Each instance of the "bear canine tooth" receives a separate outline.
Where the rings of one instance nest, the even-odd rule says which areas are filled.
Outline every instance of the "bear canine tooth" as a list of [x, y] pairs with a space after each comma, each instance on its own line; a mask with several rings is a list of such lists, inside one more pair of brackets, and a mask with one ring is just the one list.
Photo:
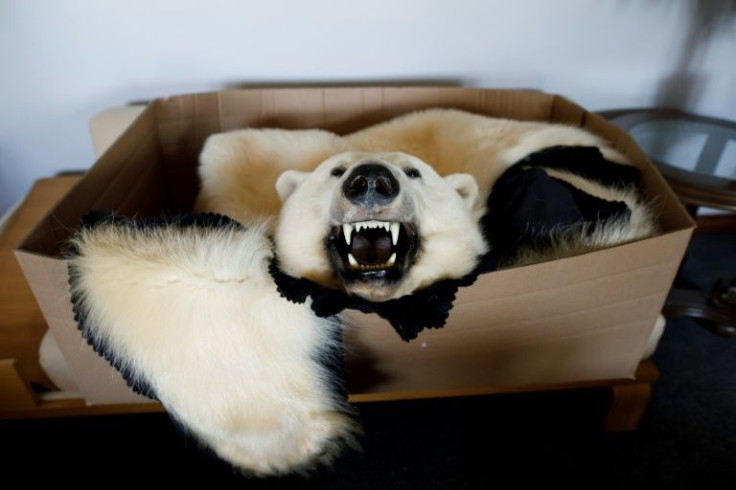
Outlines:
[[346, 223], [342, 225], [344, 238], [347, 244], [347, 245], [351, 245], [351, 241], [353, 229], [353, 226], [349, 224]]
[[394, 246], [397, 245], [399, 236], [400, 224], [396, 222], [392, 222], [390, 225], [390, 230], [392, 238], [392, 242]]
[[349, 263], [352, 268], [358, 268], [359, 266], [358, 262], [357, 261], [351, 253], [348, 253], [348, 259]]
[[397, 256], [398, 255], [394, 252], [389, 259], [385, 265], [392, 266], [395, 264]]

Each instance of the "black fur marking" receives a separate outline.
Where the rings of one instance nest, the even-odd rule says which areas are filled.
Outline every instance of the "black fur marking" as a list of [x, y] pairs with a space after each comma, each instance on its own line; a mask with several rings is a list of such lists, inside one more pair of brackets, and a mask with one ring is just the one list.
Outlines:
[[[84, 297], [76, 287], [79, 282], [81, 273], [74, 265], [73, 261], [68, 260], [68, 281], [71, 287], [72, 295], [72, 306], [77, 326], [86, 342], [91, 345], [95, 352], [108, 361], [121, 375], [131, 389], [135, 392], [152, 399], [157, 400], [155, 392], [149, 381], [134, 373], [126, 364], [125, 360], [117, 356], [114, 350], [103, 337], [94, 335], [95, 330], [90, 323], [89, 317], [90, 307]], [[181, 228], [197, 227], [210, 229], [232, 227], [243, 229], [242, 225], [228, 217], [212, 213], [169, 216], [140, 220], [134, 220], [115, 217], [112, 213], [103, 211], [91, 211], [81, 219], [81, 229], [91, 229], [101, 226], [109, 225], [129, 228], [142, 231], [162, 227], [175, 226]], [[83, 252], [71, 244], [66, 255], [70, 259], [78, 256]]]
[[487, 272], [495, 269], [492, 258], [488, 256], [483, 258], [476, 270], [461, 279], [440, 281], [428, 287], [403, 297], [383, 302], [372, 302], [348, 295], [342, 291], [330, 289], [306, 279], [289, 276], [281, 271], [275, 258], [272, 262], [269, 269], [280, 294], [291, 302], [302, 303], [310, 296], [312, 300], [311, 307], [317, 316], [326, 317], [334, 315], [347, 308], [354, 309], [367, 313], [375, 313], [389, 321], [404, 342], [412, 340], [425, 328], [439, 328], [443, 327], [451, 309], [458, 289], [472, 284], [480, 273]]
[[328, 386], [328, 391], [337, 395], [339, 400], [346, 405], [348, 394], [345, 376], [345, 360], [344, 351], [342, 348], [342, 328], [334, 328], [331, 334], [333, 341], [326, 346], [320, 346], [319, 351], [314, 354], [315, 360], [329, 373]]
[[599, 148], [592, 146], [551, 146], [528, 155], [514, 165], [540, 167], [568, 171], [590, 180], [597, 182], [603, 185], [621, 188], [640, 184], [640, 172], [635, 166], [614, 163], [604, 158]]
[[525, 168], [522, 163], [517, 163], [501, 175], [487, 201], [487, 212], [480, 221], [487, 241], [493, 245], [493, 257], [500, 264], [505, 264], [514, 258], [520, 247], [529, 247], [540, 251], [553, 246], [551, 234], [579, 233], [581, 229], [592, 234], [603, 223], [619, 219], [629, 219], [631, 212], [626, 203], [607, 201], [588, 194], [566, 182], [549, 176], [544, 170], [537, 168]]

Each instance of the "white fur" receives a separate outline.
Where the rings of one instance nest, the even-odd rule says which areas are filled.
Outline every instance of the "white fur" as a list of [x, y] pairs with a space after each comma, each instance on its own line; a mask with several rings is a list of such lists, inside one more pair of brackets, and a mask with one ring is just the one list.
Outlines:
[[276, 129], [245, 129], [213, 135], [208, 138], [200, 156], [199, 171], [202, 187], [195, 207], [200, 210], [216, 211], [241, 222], [246, 222], [279, 214], [280, 201], [275, 191], [274, 184], [279, 175], [287, 170], [303, 170], [310, 171], [327, 158], [339, 152], [347, 150], [347, 145], [342, 139], [332, 133], [319, 130], [292, 131]]
[[609, 233], [609, 237], [601, 240], [601, 245], [626, 242], [651, 235], [656, 229], [656, 218], [652, 204], [645, 202], [641, 196], [632, 188], [608, 187], [571, 173], [552, 169], [544, 169], [551, 176], [567, 182], [579, 189], [593, 196], [609, 201], [619, 201], [625, 203], [631, 213], [629, 218], [625, 220], [617, 220], [620, 228], [615, 234]]
[[75, 242], [81, 254], [71, 261], [80, 276], [73, 292], [83, 295], [88, 311], [88, 325], [95, 337], [104, 339], [129, 370], [148, 381], [167, 410], [224, 459], [239, 468], [259, 474], [281, 473], [307, 466], [316, 459], [330, 459], [342, 441], [349, 440], [354, 425], [328, 387], [330, 373], [318, 363], [318, 355], [335, 342], [336, 322], [315, 317], [308, 306], [293, 304], [281, 298], [266, 268], [272, 251], [263, 227], [255, 226], [248, 230], [168, 227], [144, 231], [108, 225], [81, 232]]
[[579, 128], [549, 123], [518, 121], [500, 118], [492, 118], [452, 109], [431, 109], [413, 113], [361, 130], [346, 137], [350, 147], [364, 151], [399, 151], [414, 155], [428, 163], [441, 175], [458, 172], [468, 173], [474, 176], [481, 191], [474, 205], [478, 218], [483, 213], [487, 198], [495, 182], [506, 169], [527, 155], [550, 146], [561, 145], [599, 147], [607, 158], [617, 162], [625, 162], [625, 158], [607, 145], [604, 140]]
[[[442, 178], [430, 166], [413, 156], [400, 153], [370, 153], [348, 152], [339, 154], [327, 160], [310, 174], [288, 172], [282, 175], [276, 184], [284, 201], [275, 237], [277, 256], [284, 271], [296, 277], [305, 277], [320, 283], [334, 285], [337, 281], [327, 256], [324, 243], [331, 227], [340, 224], [331, 217], [331, 212], [343, 198], [341, 188], [352, 167], [368, 161], [379, 162], [390, 170], [399, 183], [400, 193], [396, 200], [405, 200], [406, 207], [412, 210], [413, 215], [404, 216], [402, 220], [416, 223], [422, 244], [416, 261], [397, 287], [386, 297], [362, 290], [348, 291], [374, 301], [381, 301], [403, 296], [442, 279], [463, 277], [473, 270], [480, 255], [488, 250], [472, 212], [472, 207], [477, 194], [477, 186], [471, 175], [455, 174]], [[420, 171], [421, 178], [411, 179], [404, 174], [403, 167], [412, 167]], [[346, 170], [342, 177], [331, 176], [331, 171], [338, 166]]]

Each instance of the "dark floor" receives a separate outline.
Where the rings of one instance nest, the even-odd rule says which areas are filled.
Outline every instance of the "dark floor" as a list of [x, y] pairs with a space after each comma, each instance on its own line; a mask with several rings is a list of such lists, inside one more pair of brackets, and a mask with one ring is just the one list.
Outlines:
[[[719, 338], [687, 319], [670, 320], [654, 359], [662, 374], [638, 432], [608, 436], [600, 431], [608, 395], [605, 390], [495, 396], [423, 401], [365, 404], [358, 407], [365, 432], [362, 452], [351, 452], [335, 463], [334, 469], [303, 478], [245, 479], [197, 448], [197, 443], [182, 436], [163, 414], [34, 421], [0, 422], [0, 440], [5, 454], [0, 463], [0, 482], [17, 477], [28, 483], [68, 483], [83, 487], [131, 483], [139, 485], [188, 483], [245, 488], [411, 488], [434, 489], [493, 488], [594, 488], [701, 489], [736, 488], [736, 339]], [[682, 275], [706, 290], [716, 276], [736, 276], [736, 235], [695, 236]]]

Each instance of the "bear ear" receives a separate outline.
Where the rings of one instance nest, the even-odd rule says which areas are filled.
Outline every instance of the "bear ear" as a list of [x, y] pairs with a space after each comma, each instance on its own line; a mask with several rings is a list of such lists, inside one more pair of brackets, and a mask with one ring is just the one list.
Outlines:
[[288, 170], [281, 174], [277, 180], [276, 185], [276, 190], [282, 203], [286, 201], [296, 189], [306, 178], [310, 174], [294, 170]]
[[474, 206], [478, 193], [478, 186], [474, 177], [469, 174], [459, 173], [457, 174], [453, 174], [446, 176], [444, 180], [458, 193], [465, 203], [468, 208], [472, 208]]

